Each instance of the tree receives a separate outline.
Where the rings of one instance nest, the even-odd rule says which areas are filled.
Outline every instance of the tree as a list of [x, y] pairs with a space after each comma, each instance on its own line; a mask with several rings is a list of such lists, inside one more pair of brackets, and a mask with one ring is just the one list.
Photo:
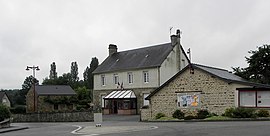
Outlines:
[[72, 62], [71, 65], [71, 72], [70, 70], [71, 82], [73, 83], [77, 82], [79, 80], [78, 73], [78, 67], [77, 62]]
[[79, 87], [75, 89], [75, 90], [77, 94], [77, 98], [78, 102], [77, 109], [82, 109], [80, 108], [88, 109], [90, 107], [91, 99], [92, 101], [91, 94], [92, 94], [91, 90], [87, 89], [84, 85], [84, 87]]
[[57, 78], [56, 65], [54, 61], [51, 65], [50, 73], [49, 78], [52, 79], [56, 79]]
[[34, 82], [36, 85], [39, 84], [39, 81], [31, 75], [32, 76], [26, 77], [26, 78], [23, 83], [22, 85], [22, 89], [17, 92], [14, 97], [15, 97], [14, 100], [14, 105], [25, 105], [26, 103], [26, 97], [25, 97], [30, 89], [33, 85]]
[[269, 84], [270, 84], [270, 45], [265, 45], [258, 47], [258, 50], [252, 51], [247, 52], [251, 54], [251, 56], [249, 57], [245, 57], [248, 64], [248, 67], [244, 68], [237, 67], [233, 69], [236, 75], [238, 75], [248, 80], [260, 83]]
[[27, 91], [32, 87], [33, 83], [37, 85], [38, 83], [39, 85], [39, 81], [31, 75], [28, 77], [27, 76], [22, 85], [22, 90], [27, 90]]
[[87, 67], [84, 72], [83, 74], [85, 85], [88, 87], [86, 88], [93, 89], [93, 83], [94, 85], [93, 76], [93, 71], [98, 67], [99, 63], [97, 58], [95, 57], [93, 58], [92, 59], [92, 60], [90, 64], [90, 67]]

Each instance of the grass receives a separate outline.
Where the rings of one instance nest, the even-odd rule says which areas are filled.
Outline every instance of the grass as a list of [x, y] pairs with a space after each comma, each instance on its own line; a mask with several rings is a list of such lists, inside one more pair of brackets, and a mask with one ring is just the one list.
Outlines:
[[214, 116], [210, 117], [203, 120], [218, 120], [216, 121], [223, 120], [230, 120], [231, 118], [230, 117], [220, 116]]
[[161, 118], [157, 120], [162, 121], [167, 121], [178, 120], [180, 120], [172, 117], [161, 117]]

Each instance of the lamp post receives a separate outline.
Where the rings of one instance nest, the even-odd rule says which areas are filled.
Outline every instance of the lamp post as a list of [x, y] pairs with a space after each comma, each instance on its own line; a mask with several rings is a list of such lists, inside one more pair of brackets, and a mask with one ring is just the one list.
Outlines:
[[38, 72], [40, 70], [38, 66], [27, 66], [26, 70], [29, 71], [31, 68], [33, 71], [33, 80], [32, 78], [33, 82], [32, 80], [33, 85], [33, 89], [34, 99], [34, 104], [33, 102], [34, 106], [33, 104], [34, 108], [34, 112], [36, 112], [36, 101], [35, 103], [36, 99], [35, 101], [36, 97], [35, 86], [35, 73], [36, 69]]

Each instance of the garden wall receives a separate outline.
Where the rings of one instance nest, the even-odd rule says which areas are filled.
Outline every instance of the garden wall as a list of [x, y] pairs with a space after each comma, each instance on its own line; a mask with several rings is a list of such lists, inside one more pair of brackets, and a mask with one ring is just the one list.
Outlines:
[[93, 112], [66, 112], [62, 113], [34, 113], [18, 114], [14, 114], [12, 115], [13, 121], [11, 122], [82, 122], [93, 121]]

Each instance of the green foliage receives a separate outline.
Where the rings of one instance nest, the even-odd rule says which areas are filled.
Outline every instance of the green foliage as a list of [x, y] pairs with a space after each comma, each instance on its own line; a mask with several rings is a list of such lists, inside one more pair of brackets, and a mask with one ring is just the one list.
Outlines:
[[237, 107], [239, 108], [232, 108], [226, 109], [225, 113], [224, 114], [225, 116], [235, 118], [252, 118], [256, 117], [255, 111], [254, 109], [246, 108], [241, 108]]
[[32, 76], [26, 77], [26, 78], [23, 83], [22, 86], [22, 90], [28, 90], [26, 91], [30, 90], [31, 86], [32, 88], [33, 83], [38, 84], [39, 84], [39, 81], [31, 75]]
[[250, 57], [246, 57], [246, 60], [249, 66], [245, 68], [241, 68], [239, 67], [233, 68], [235, 74], [240, 76], [248, 80], [260, 83], [270, 84], [270, 45], [265, 45], [258, 47], [258, 50], [252, 51], [247, 52], [251, 54], [251, 56]]
[[54, 61], [51, 65], [50, 73], [49, 78], [52, 79], [56, 79], [57, 78], [56, 65]]
[[93, 89], [93, 83], [94, 85], [93, 81], [94, 83], [93, 78], [93, 71], [98, 67], [99, 63], [97, 58], [95, 56], [94, 59], [93, 57], [89, 67], [87, 65], [87, 67], [84, 72], [83, 74], [85, 85], [87, 88], [92, 89]]
[[15, 107], [11, 108], [10, 107], [10, 112], [13, 114], [22, 114], [26, 113], [26, 106], [24, 105], [16, 105]]
[[166, 116], [165, 115], [164, 113], [157, 113], [157, 116], [156, 114], [155, 119], [159, 119]]
[[201, 111], [200, 109], [197, 113], [197, 118], [200, 119], [204, 119], [206, 118], [211, 114], [207, 111], [209, 110], [203, 109]]
[[4, 105], [0, 104], [0, 121], [3, 121], [5, 119], [10, 118], [11, 114], [8, 107]]
[[233, 117], [234, 108], [230, 107], [232, 108], [227, 108], [225, 111], [224, 116], [229, 117]]
[[269, 117], [269, 112], [267, 110], [261, 109], [255, 114], [259, 117]]
[[79, 79], [78, 74], [78, 65], [76, 61], [74, 62], [72, 62], [71, 65], [70, 75], [71, 77], [71, 83], [73, 83], [73, 85], [76, 81], [77, 83]]
[[183, 119], [185, 115], [184, 112], [180, 111], [182, 110], [177, 109], [173, 114], [172, 116], [175, 118], [179, 119]]
[[186, 116], [185, 115], [184, 120], [186, 120], [196, 119], [196, 117], [191, 115], [190, 115]]
[[46, 102], [52, 104], [72, 104], [77, 102], [77, 98], [75, 97], [70, 97], [66, 96], [56, 97], [53, 98], [49, 96], [48, 96], [44, 98], [44, 102]]

